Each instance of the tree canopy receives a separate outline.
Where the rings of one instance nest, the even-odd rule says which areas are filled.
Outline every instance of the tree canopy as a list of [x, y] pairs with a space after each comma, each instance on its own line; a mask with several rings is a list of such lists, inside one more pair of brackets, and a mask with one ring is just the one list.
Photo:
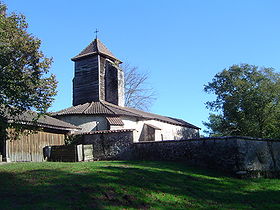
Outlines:
[[38, 112], [44, 114], [51, 105], [54, 99], [56, 92], [56, 88], [57, 82], [54, 75], [48, 73], [52, 60], [44, 56], [40, 49], [41, 41], [28, 32], [28, 25], [24, 15], [14, 13], [7, 15], [6, 12], [6, 5], [0, 2], [0, 118], [4, 119], [4, 115], [8, 113], [11, 117], [22, 113], [28, 110], [33, 110]]
[[213, 80], [203, 87], [207, 93], [212, 93], [216, 95], [216, 100], [207, 102], [206, 104], [209, 109], [214, 112], [209, 115], [209, 122], [204, 122], [204, 124], [208, 129], [208, 133], [211, 135], [220, 135], [224, 136], [229, 135], [236, 135], [249, 136], [263, 138], [276, 138], [280, 137], [280, 74], [276, 72], [273, 68], [268, 68], [246, 64], [234, 65], [229, 68], [222, 71], [214, 76]]

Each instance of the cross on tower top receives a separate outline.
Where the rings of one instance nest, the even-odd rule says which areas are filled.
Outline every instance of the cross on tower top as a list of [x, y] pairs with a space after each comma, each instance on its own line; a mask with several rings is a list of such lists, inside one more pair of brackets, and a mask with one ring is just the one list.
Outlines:
[[97, 33], [100, 32], [96, 29], [94, 33], [96, 34], [96, 40], [97, 38]]

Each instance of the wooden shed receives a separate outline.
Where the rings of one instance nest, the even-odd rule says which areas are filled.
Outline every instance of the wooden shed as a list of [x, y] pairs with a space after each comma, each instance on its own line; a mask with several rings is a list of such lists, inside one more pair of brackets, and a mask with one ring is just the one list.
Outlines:
[[[25, 161], [40, 162], [44, 160], [43, 149], [45, 146], [60, 145], [64, 145], [65, 135], [72, 132], [80, 130], [80, 128], [69, 123], [53, 118], [49, 116], [41, 116], [35, 123], [34, 120], [37, 114], [34, 112], [29, 111], [17, 117], [17, 119], [13, 118], [8, 118], [8, 123], [18, 123], [22, 124], [26, 126], [32, 126], [35, 130], [28, 134], [28, 135], [24, 132], [17, 137], [19, 138], [8, 138], [2, 145], [0, 151], [4, 158], [8, 162], [20, 162]], [[14, 131], [13, 129], [9, 129], [8, 132], [11, 135]]]

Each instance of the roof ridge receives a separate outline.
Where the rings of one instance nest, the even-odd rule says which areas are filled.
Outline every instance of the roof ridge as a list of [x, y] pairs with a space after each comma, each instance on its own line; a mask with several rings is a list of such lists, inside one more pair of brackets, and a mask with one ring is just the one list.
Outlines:
[[105, 105], [103, 100], [100, 100], [100, 103], [105, 107], [110, 110], [110, 111], [116, 115], [119, 115], [111, 109], [109, 108]]
[[100, 52], [98, 44], [99, 40], [97, 37], [94, 41], [95, 41], [96, 49], [96, 50], [99, 55]]
[[[133, 113], [133, 111], [141, 112], [147, 114], [155, 115], [163, 117], [167, 117], [166, 116], [161, 115], [149, 112], [148, 112], [141, 110], [130, 107], [124, 107], [129, 110], [127, 111]], [[144, 117], [147, 118], [149, 117]]]
[[58, 113], [69, 110], [72, 108], [75, 108], [75, 106], [72, 106], [58, 111], [53, 112], [49, 112], [51, 116], [56, 115], [60, 115]]
[[168, 118], [172, 120], [178, 121], [176, 120], [182, 120], [180, 119], [173, 118], [165, 115], [163, 115], [150, 112], [137, 109], [130, 107], [125, 107], [131, 110], [136, 110], [134, 111], [140, 112], [151, 115], [156, 116], [158, 116]]
[[95, 103], [93, 101], [89, 103], [87, 102], [89, 104], [87, 108], [84, 109], [82, 113], [85, 114], [86, 114], [86, 111], [91, 107], [92, 103]]
[[[118, 106], [119, 105], [112, 104], [106, 101], [104, 101], [106, 105], [107, 102], [108, 106], [112, 106], [117, 109], [128, 112], [132, 114], [137, 115], [140, 117], [142, 117], [142, 116], [136, 113], [131, 112], [133, 111], [127, 110], [125, 109], [129, 107], [123, 107], [123, 110], [122, 107]], [[116, 114], [115, 111], [114, 113]]]

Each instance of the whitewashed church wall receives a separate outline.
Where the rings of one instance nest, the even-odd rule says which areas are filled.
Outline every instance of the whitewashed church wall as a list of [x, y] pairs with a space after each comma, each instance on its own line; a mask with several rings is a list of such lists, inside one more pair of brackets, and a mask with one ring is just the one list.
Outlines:
[[199, 130], [170, 124], [168, 123], [163, 122], [154, 120], [138, 120], [137, 122], [137, 119], [132, 117], [122, 117], [122, 121], [124, 122], [124, 127], [122, 128], [129, 129], [135, 129], [134, 136], [134, 142], [139, 142], [139, 140], [143, 127], [145, 123], [148, 124], [152, 125], [161, 129], [162, 130], [155, 130], [155, 141], [170, 140], [178, 140], [199, 137]]
[[108, 128], [107, 121], [105, 118], [105, 117], [98, 116], [84, 115], [68, 115], [66, 116], [57, 116], [57, 118], [61, 120], [72, 124], [78, 126], [82, 128], [81, 132], [87, 132], [99, 130], [107, 130]]
[[144, 124], [143, 121], [137, 121], [137, 119], [133, 117], [126, 117], [122, 116], [121, 118], [124, 124], [123, 128], [126, 129], [135, 129], [135, 131], [133, 133], [133, 140], [134, 142], [138, 142], [140, 137], [141, 132]]
[[121, 126], [111, 125], [110, 128], [110, 130], [118, 130], [123, 129], [123, 126]]
[[[155, 141], [170, 140], [177, 140], [194, 138], [199, 137], [199, 130], [175, 125], [155, 120], [138, 120], [134, 117], [128, 117], [122, 116], [121, 118], [125, 126], [111, 126], [110, 130], [129, 129], [134, 129], [133, 136], [134, 142], [139, 142], [140, 137], [143, 130], [144, 123], [152, 125], [160, 129], [155, 129]], [[73, 124], [82, 128], [81, 132], [87, 132], [99, 130], [108, 130], [109, 128], [106, 118], [101, 116], [79, 115], [70, 115], [66, 116], [60, 116], [56, 118]]]
[[151, 120], [147, 122], [147, 123], [155, 126], [159, 128], [161, 128], [161, 137], [155, 140], [178, 140], [185, 139], [194, 138], [199, 136], [199, 130], [194, 129], [176, 125], [174, 125], [167, 123], [159, 121], [153, 120]]
[[163, 140], [162, 137], [162, 131], [160, 130], [155, 130], [155, 141], [162, 141]]

